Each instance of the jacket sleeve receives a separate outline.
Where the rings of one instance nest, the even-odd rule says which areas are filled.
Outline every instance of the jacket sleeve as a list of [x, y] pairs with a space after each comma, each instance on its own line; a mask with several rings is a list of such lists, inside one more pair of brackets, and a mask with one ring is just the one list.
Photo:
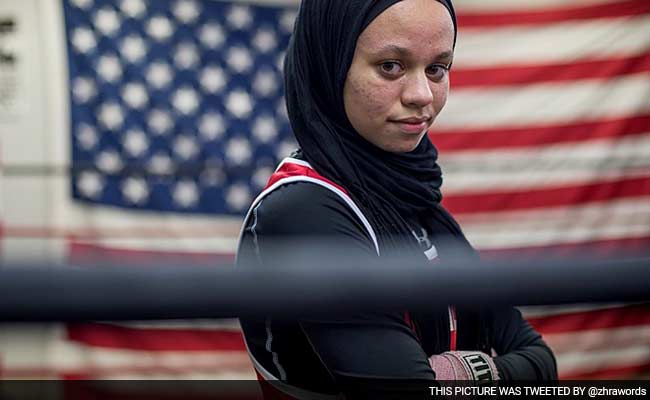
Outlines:
[[508, 381], [517, 380], [558, 380], [556, 360], [551, 350], [543, 340], [541, 336], [522, 316], [519, 310], [511, 307], [491, 311], [492, 322], [492, 345], [497, 355], [494, 360], [500, 375], [501, 379]]

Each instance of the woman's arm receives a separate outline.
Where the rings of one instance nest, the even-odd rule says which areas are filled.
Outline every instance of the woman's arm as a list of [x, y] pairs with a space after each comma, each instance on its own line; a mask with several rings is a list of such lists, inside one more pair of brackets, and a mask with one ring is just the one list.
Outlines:
[[426, 356], [414, 334], [399, 314], [370, 314], [334, 317], [323, 319], [302, 321], [301, 326], [313, 348], [338, 383], [354, 385], [359, 380], [382, 379], [434, 379], [434, 375]]
[[518, 309], [511, 307], [505, 307], [496, 310], [492, 310], [490, 314], [493, 319], [492, 332], [493, 347], [497, 354], [494, 360], [502, 380], [558, 380], [556, 360], [551, 350], [543, 340], [541, 336], [522, 316]]
[[[325, 367], [340, 389], [346, 394], [380, 392], [391, 390], [380, 385], [392, 380], [434, 380], [434, 374], [428, 362], [427, 357], [415, 335], [400, 313], [375, 313], [307, 318], [297, 321], [311, 348]], [[257, 259], [264, 264], [266, 254], [276, 254], [273, 250], [275, 241], [279, 239], [314, 240], [331, 238], [342, 239], [349, 245], [346, 249], [355, 249], [364, 255], [376, 255], [373, 243], [362, 225], [347, 205], [328, 190], [309, 183], [297, 183], [287, 185], [270, 194], [253, 212], [244, 230], [244, 235], [238, 256], [241, 261]], [[281, 363], [283, 357], [282, 350], [278, 349], [277, 356]], [[291, 381], [291, 371], [286, 370], [287, 379]], [[337, 249], [324, 248], [323, 253]], [[422, 387], [416, 388], [420, 396]], [[310, 264], [304, 268], [313, 268]], [[407, 389], [400, 386], [400, 391]]]

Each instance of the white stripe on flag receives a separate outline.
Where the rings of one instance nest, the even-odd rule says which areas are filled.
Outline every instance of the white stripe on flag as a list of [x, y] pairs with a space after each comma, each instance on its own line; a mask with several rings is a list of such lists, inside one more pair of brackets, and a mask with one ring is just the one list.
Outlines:
[[537, 209], [516, 211], [508, 211], [506, 207], [504, 211], [496, 213], [492, 212], [462, 215], [463, 226], [471, 227], [472, 232], [483, 233], [495, 229], [499, 231], [509, 229], [525, 230], [548, 229], [564, 230], [567, 224], [571, 225], [584, 223], [595, 224], [606, 215], [608, 224], [619, 220], [623, 223], [635, 215], [641, 220], [650, 221], [649, 197], [645, 197], [616, 200], [605, 202], [588, 203], [584, 205], [576, 205], [569, 208], [565, 207], [549, 207]]
[[544, 339], [549, 346], [557, 353], [573, 352], [578, 351], [588, 352], [602, 350], [611, 348], [612, 343], [616, 343], [617, 348], [621, 348], [641, 346], [646, 346], [650, 347], [650, 326], [646, 325], [639, 326], [600, 329], [567, 333], [545, 334]]
[[461, 164], [474, 163], [499, 163], [503, 162], [512, 163], [520, 163], [525, 160], [529, 162], [541, 162], [548, 163], [551, 167], [558, 161], [594, 159], [601, 160], [609, 158], [637, 157], [650, 155], [650, 130], [646, 133], [632, 136], [606, 139], [598, 139], [577, 143], [565, 143], [545, 145], [537, 145], [523, 148], [505, 149], [498, 149], [446, 151], [443, 155], [445, 163], [457, 163]]
[[569, 62], [583, 58], [592, 58], [599, 59], [641, 54], [650, 48], [650, 14], [636, 17], [572, 21], [534, 26], [513, 26], [501, 28], [466, 28], [460, 30], [453, 65], [463, 68], [518, 64]]
[[647, 205], [650, 198], [641, 199], [646, 205], [644, 214], [623, 211], [619, 214], [611, 214], [587, 215], [584, 219], [576, 218], [565, 218], [545, 221], [535, 219], [505, 222], [496, 219], [490, 223], [473, 224], [462, 220], [463, 226], [468, 238], [473, 245], [482, 250], [516, 248], [561, 244], [566, 243], [581, 243], [602, 240], [610, 240], [650, 236], [650, 213], [647, 209]]
[[582, 374], [602, 370], [613, 369], [619, 367], [623, 367], [646, 364], [650, 358], [650, 346], [646, 345], [633, 346], [625, 348], [618, 348], [614, 342], [610, 342], [609, 350], [582, 352], [584, 351], [578, 351], [556, 354], [556, 358], [558, 363], [558, 368], [560, 375], [567, 375]]
[[[599, 183], [614, 182], [622, 179], [650, 177], [650, 160], [633, 159], [629, 160], [604, 160], [605, 165], [597, 166], [596, 162], [590, 163], [572, 163], [571, 168], [556, 168], [552, 170], [535, 170], [526, 166], [519, 170], [512, 168], [505, 168], [500, 171], [493, 166], [485, 166], [485, 171], [481, 172], [474, 168], [458, 166], [455, 168], [442, 161], [445, 179], [444, 192], [447, 196], [489, 192], [498, 189], [502, 191], [536, 189], [542, 189], [546, 187], [573, 186], [588, 183]], [[643, 167], [638, 169], [629, 168], [638, 164]], [[576, 168], [583, 164], [585, 168]], [[591, 165], [595, 169], [588, 169]], [[503, 209], [508, 209], [506, 204]]]
[[650, 112], [650, 80], [644, 72], [615, 79], [603, 80], [596, 79], [554, 84], [549, 83], [510, 87], [482, 89], [460, 89], [451, 92], [447, 104], [434, 125], [433, 130], [439, 129], [443, 130], [497, 127], [522, 127], [534, 124], [558, 124], [582, 119], [619, 117]]
[[44, 326], [14, 326], [7, 329], [6, 336], [12, 338], [10, 346], [2, 346], [3, 375], [7, 377], [71, 374], [105, 375], [138, 374], [185, 374], [193, 372], [213, 375], [225, 373], [245, 374], [249, 378], [254, 378], [252, 367], [247, 354], [242, 351], [148, 351], [93, 347], [72, 342], [66, 339], [65, 329], [61, 324]]
[[562, 186], [576, 184], [593, 183], [626, 177], [643, 176], [650, 176], [650, 133], [641, 135], [607, 140], [595, 140], [591, 142], [560, 144], [514, 149], [474, 151], [443, 152], [440, 157], [440, 163], [445, 174], [445, 195], [490, 191], [496, 188], [501, 191], [509, 189], [541, 189], [545, 186]]
[[81, 240], [74, 242], [77, 244], [86, 244], [99, 246], [115, 250], [125, 250], [161, 252], [185, 252], [190, 253], [194, 252], [205, 253], [230, 253], [234, 254], [237, 244], [237, 237], [207, 237], [195, 236], [190, 233], [186, 235], [179, 235], [175, 237], [166, 238], [162, 237], [147, 237], [145, 234], [139, 237], [125, 238], [100, 238], [92, 240]]

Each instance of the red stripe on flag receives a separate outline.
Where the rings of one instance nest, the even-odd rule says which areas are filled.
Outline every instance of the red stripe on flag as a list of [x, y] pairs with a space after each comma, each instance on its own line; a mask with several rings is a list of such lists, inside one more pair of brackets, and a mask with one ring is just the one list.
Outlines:
[[[218, 399], [239, 400], [263, 400], [257, 381], [227, 381], [223, 380], [211, 381], [186, 380], [181, 382], [168, 380], [152, 382], [132, 381], [120, 381], [102, 382], [92, 381], [93, 375], [83, 374], [77, 375], [67, 374], [62, 376], [63, 381], [58, 383], [57, 398], [68, 400], [192, 400], [214, 400]], [[39, 393], [48, 392], [40, 389]], [[47, 383], [45, 387], [53, 383]]]
[[487, 87], [555, 82], [573, 82], [584, 79], [604, 79], [646, 72], [650, 71], [650, 53], [645, 53], [640, 55], [628, 57], [602, 59], [578, 60], [569, 63], [522, 65], [517, 65], [481, 68], [458, 68], [451, 71], [450, 81], [453, 89], [472, 87]]
[[629, 365], [618, 367], [609, 367], [588, 372], [578, 373], [560, 373], [560, 379], [565, 380], [593, 380], [622, 379], [648, 379], [648, 371], [650, 371], [650, 362], [637, 365]]
[[[256, 381], [206, 381], [188, 380], [181, 382], [168, 380], [155, 382], [127, 381], [98, 382], [92, 381], [93, 377], [87, 374], [75, 375], [66, 374], [62, 377], [63, 381], [58, 383], [59, 389], [57, 398], [68, 400], [198, 400], [215, 400], [219, 399], [238, 400], [264, 400], [260, 394], [260, 390]], [[48, 392], [45, 390], [40, 390], [39, 393]], [[45, 387], [53, 383], [48, 382]]]
[[236, 331], [205, 329], [136, 328], [101, 324], [68, 324], [67, 329], [67, 338], [72, 341], [96, 347], [145, 351], [246, 351], [245, 346], [241, 332]]
[[[592, 257], [613, 257], [622, 258], [633, 257], [636, 255], [647, 255], [650, 248], [650, 236], [628, 238], [601, 240], [576, 243], [569, 243], [565, 242], [559, 244], [539, 246], [533, 246], [522, 248], [500, 249], [492, 249], [480, 250], [481, 258], [488, 260], [511, 260], [517, 257], [563, 257], [580, 256], [588, 254]], [[462, 227], [462, 219], [460, 221]]]
[[187, 251], [145, 250], [127, 249], [94, 244], [76, 242], [72, 241], [68, 247], [68, 262], [75, 265], [88, 266], [92, 266], [98, 264], [113, 264], [128, 263], [132, 265], [162, 265], [160, 264], [197, 265], [216, 266], [220, 264], [233, 264], [235, 256], [233, 252], [223, 253], [206, 253]]
[[570, 143], [596, 139], [615, 138], [644, 134], [650, 132], [650, 114], [602, 120], [588, 121], [577, 121], [565, 124], [538, 126], [514, 127], [501, 127], [486, 129], [463, 129], [445, 131], [434, 129], [428, 134], [432, 141], [441, 152], [468, 150], [481, 150], [505, 148], [517, 148], [560, 143]]
[[580, 312], [539, 317], [527, 318], [527, 321], [537, 330], [543, 334], [553, 334], [600, 329], [617, 328], [646, 325], [650, 325], [650, 303], [598, 310], [593, 310]]
[[74, 228], [50, 226], [4, 226], [4, 236], [14, 238], [59, 238], [78, 241], [85, 240], [119, 239], [140, 238], [160, 238], [171, 239], [180, 237], [185, 238], [230, 237], [239, 235], [239, 222], [236, 229], [218, 224], [214, 224], [214, 226], [207, 229], [203, 228], [182, 227], [166, 228], [152, 228], [148, 226], [143, 221], [142, 226], [132, 226], [125, 228], [102, 227], [92, 228]]
[[569, 206], [626, 198], [639, 197], [650, 195], [650, 176], [635, 178], [625, 178], [611, 181], [562, 187], [538, 189], [531, 189], [523, 191], [507, 191], [501, 192], [493, 191], [461, 195], [450, 195], [445, 198], [444, 205], [453, 215], [508, 210], [534, 209], [550, 207]]
[[491, 12], [459, 12], [458, 23], [460, 29], [494, 27], [499, 28], [508, 25], [544, 25], [570, 21], [606, 18], [617, 18], [640, 15], [650, 12], [650, 2], [646, 0], [629, 0], [610, 3], [585, 5], [581, 6], [554, 8], [548, 8], [537, 11]]
[[8, 379], [85, 379], [109, 378], [113, 376], [123, 377], [129, 375], [138, 375], [142, 376], [153, 375], [210, 374], [232, 374], [233, 372], [253, 375], [250, 359], [246, 352], [215, 356], [214, 361], [210, 362], [201, 361], [200, 363], [189, 361], [185, 363], [176, 363], [172, 366], [166, 365], [157, 365], [154, 357], [145, 365], [124, 364], [115, 366], [108, 366], [86, 365], [72, 368], [66, 367], [57, 368], [53, 367], [18, 367], [7, 369], [3, 378]]

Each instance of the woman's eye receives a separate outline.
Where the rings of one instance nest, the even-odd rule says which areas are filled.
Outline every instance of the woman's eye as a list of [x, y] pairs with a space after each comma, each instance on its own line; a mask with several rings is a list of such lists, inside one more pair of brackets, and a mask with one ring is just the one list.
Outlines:
[[402, 68], [400, 64], [396, 62], [385, 62], [380, 65], [380, 70], [384, 73], [388, 75], [397, 75], [402, 72]]
[[449, 69], [449, 67], [444, 65], [438, 64], [434, 65], [432, 65], [427, 69], [427, 73], [431, 76], [433, 80], [441, 80], [448, 73]]

